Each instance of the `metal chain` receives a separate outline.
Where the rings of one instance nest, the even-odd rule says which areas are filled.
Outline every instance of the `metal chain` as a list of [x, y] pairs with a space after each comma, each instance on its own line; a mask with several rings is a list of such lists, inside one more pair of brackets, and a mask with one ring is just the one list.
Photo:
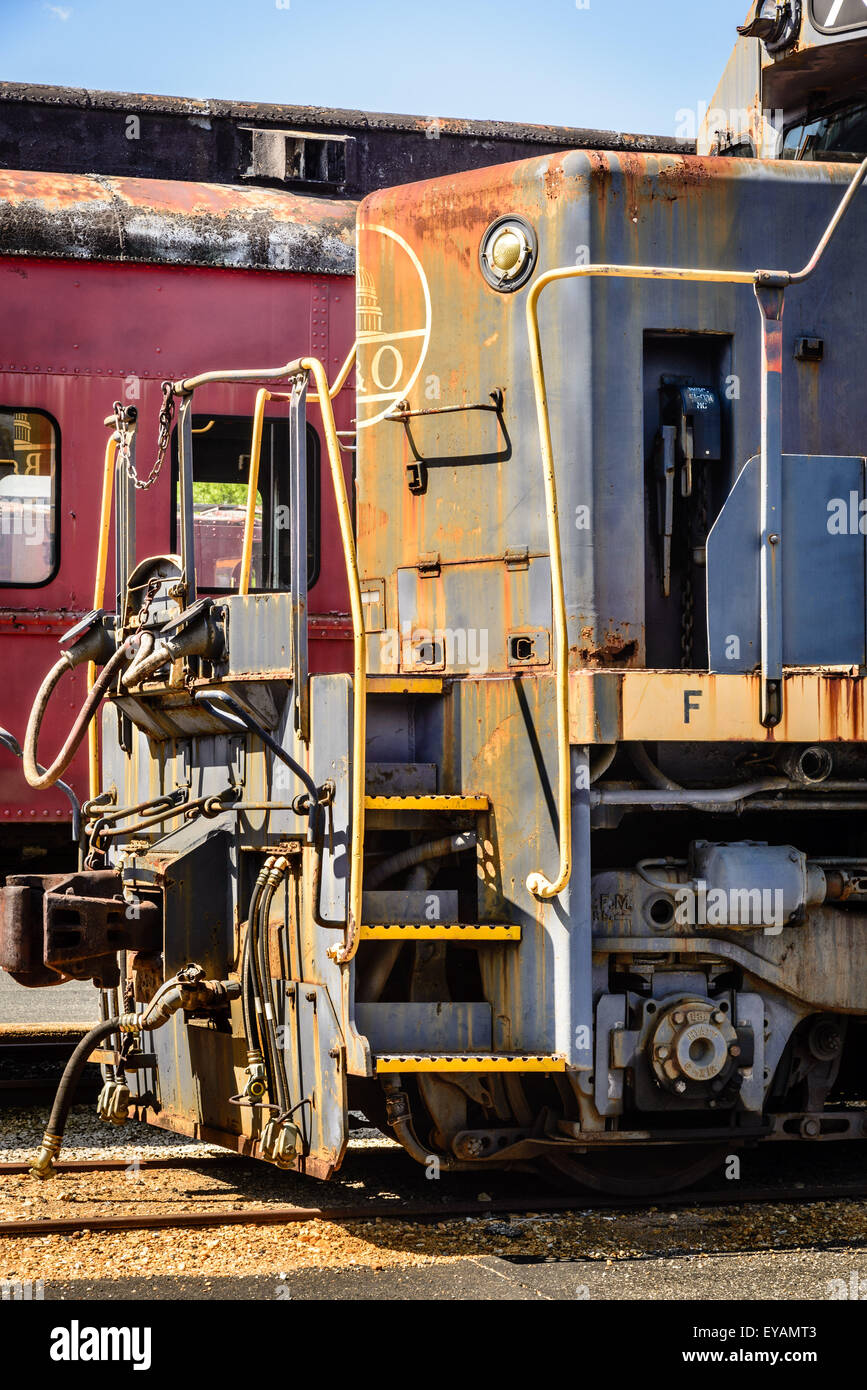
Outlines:
[[146, 479], [140, 478], [132, 463], [130, 455], [130, 435], [125, 417], [125, 410], [121, 403], [116, 401], [113, 406], [117, 433], [119, 438], [119, 451], [127, 475], [137, 490], [148, 490], [156, 481], [160, 473], [168, 447], [175, 407], [174, 395], [172, 382], [167, 380], [161, 383], [163, 398], [160, 412], [156, 459]]
[[[681, 632], [681, 669], [689, 669], [692, 665], [693, 655], [694, 611], [694, 591], [692, 578], [693, 553], [691, 544], [692, 538], [692, 526], [687, 516], [685, 568], [682, 589]], [[697, 538], [700, 546], [706, 547], [708, 531], [708, 479], [706, 467], [701, 465], [698, 470], [693, 494], [697, 505]]]
[[692, 662], [694, 599], [692, 579], [689, 565], [686, 570], [682, 588], [681, 633], [681, 669], [689, 669]]

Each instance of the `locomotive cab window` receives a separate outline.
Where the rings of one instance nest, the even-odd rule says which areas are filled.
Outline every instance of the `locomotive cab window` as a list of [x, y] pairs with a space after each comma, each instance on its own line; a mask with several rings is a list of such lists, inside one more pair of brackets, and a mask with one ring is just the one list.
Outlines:
[[0, 586], [19, 587], [39, 586], [48, 583], [57, 571], [59, 556], [56, 522], [59, 480], [59, 432], [53, 420], [42, 411], [0, 405]]
[[[193, 495], [197, 582], [200, 592], [236, 591], [240, 577], [249, 478], [252, 419], [247, 417], [202, 415], [193, 417]], [[288, 420], [265, 418], [259, 468], [250, 584], [251, 590], [273, 591], [289, 589], [291, 554], [289, 444]], [[319, 568], [319, 439], [311, 425], [307, 425], [308, 586], [315, 584]], [[173, 483], [172, 546], [177, 549], [180, 530], [180, 497], [176, 430], [173, 440]]]
[[782, 155], [784, 159], [811, 162], [860, 162], [867, 154], [867, 105], [863, 101], [856, 104], [848, 104], [831, 112], [810, 118], [790, 127], [785, 134]]

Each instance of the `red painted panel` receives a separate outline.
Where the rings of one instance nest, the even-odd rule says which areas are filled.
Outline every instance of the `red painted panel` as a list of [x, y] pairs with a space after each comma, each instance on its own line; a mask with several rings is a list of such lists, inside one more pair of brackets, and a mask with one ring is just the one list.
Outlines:
[[[61, 442], [60, 567], [54, 580], [38, 588], [0, 587], [0, 724], [22, 740], [31, 703], [42, 677], [58, 656], [57, 636], [92, 606], [103, 455], [108, 432], [102, 423], [117, 398], [136, 402], [140, 413], [138, 470], [148, 472], [155, 447], [161, 380], [217, 368], [272, 367], [307, 353], [323, 358], [333, 378], [354, 341], [354, 282], [349, 278], [229, 270], [0, 259], [0, 312], [8, 329], [0, 346], [0, 405], [44, 409], [58, 421]], [[333, 496], [323, 450], [321, 573], [309, 596], [311, 669], [325, 671], [349, 669], [348, 601]], [[15, 757], [0, 748], [0, 824], [66, 818], [69, 806], [61, 793], [30, 791]], [[170, 549], [170, 471], [167, 465], [151, 492], [137, 494], [138, 558]], [[57, 693], [44, 728], [43, 762], [57, 751], [83, 698], [84, 675], [77, 673]], [[196, 411], [250, 415], [256, 388], [215, 386], [197, 392]], [[348, 386], [334, 404], [339, 429], [351, 429], [355, 391]], [[80, 752], [67, 777], [82, 798], [87, 796], [86, 758]], [[321, 432], [318, 410], [311, 406], [309, 420]], [[347, 453], [344, 471], [351, 487], [352, 456]], [[106, 606], [110, 606], [113, 581], [110, 564]]]

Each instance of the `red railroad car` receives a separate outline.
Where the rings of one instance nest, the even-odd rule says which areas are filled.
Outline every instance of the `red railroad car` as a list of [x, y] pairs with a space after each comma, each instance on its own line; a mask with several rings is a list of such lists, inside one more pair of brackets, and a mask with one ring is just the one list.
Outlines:
[[[335, 379], [354, 342], [354, 201], [264, 189], [151, 180], [0, 171], [0, 298], [5, 326], [0, 363], [0, 726], [21, 741], [30, 705], [45, 670], [57, 659], [58, 639], [92, 608], [104, 454], [110, 430], [99, 427], [116, 400], [139, 409], [138, 475], [145, 479], [155, 459], [162, 380], [196, 368], [271, 366], [313, 351]], [[198, 581], [202, 592], [232, 588], [237, 578], [251, 433], [251, 388], [214, 385], [196, 408], [196, 523], [207, 568]], [[319, 486], [319, 416], [311, 404], [308, 464], [310, 475], [310, 663], [313, 671], [346, 670], [350, 648], [343, 566], [328, 563], [339, 550], [331, 489]], [[0, 746], [0, 841], [5, 871], [70, 850], [70, 802], [60, 790], [30, 791], [14, 753]], [[151, 488], [137, 492], [139, 554], [171, 553], [175, 548], [176, 474], [173, 443]], [[259, 482], [267, 516], [288, 501], [286, 407], [272, 402], [267, 409]], [[258, 527], [253, 570], [266, 587], [282, 587], [289, 537]], [[83, 698], [85, 675], [77, 671], [53, 707], [44, 747], [53, 754]], [[355, 410], [352, 378], [334, 402], [338, 427], [350, 435]], [[88, 796], [87, 750], [82, 747], [66, 778], [80, 800]], [[111, 549], [105, 603], [114, 607]]]

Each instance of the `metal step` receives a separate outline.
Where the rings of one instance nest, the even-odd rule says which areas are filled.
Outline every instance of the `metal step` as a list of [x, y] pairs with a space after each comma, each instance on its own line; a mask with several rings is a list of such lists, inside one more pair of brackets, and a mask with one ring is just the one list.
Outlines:
[[396, 762], [385, 762], [369, 761], [365, 767], [366, 787], [366, 795], [385, 795], [414, 796], [435, 794], [437, 785], [437, 767], [434, 763]]
[[362, 920], [368, 923], [402, 925], [413, 924], [424, 925], [457, 922], [460, 917], [458, 890], [447, 889], [427, 890], [395, 889], [364, 890], [362, 897]]
[[444, 811], [448, 812], [471, 811], [488, 811], [490, 804], [488, 796], [483, 794], [475, 795], [439, 795], [365, 795], [365, 809], [372, 811]]
[[516, 942], [521, 940], [521, 929], [520, 925], [496, 924], [457, 924], [432, 922], [423, 924], [379, 924], [361, 925], [360, 940], [448, 941], [454, 944], [475, 946], [500, 941]]
[[521, 1054], [484, 1054], [466, 1055], [426, 1054], [404, 1055], [387, 1054], [378, 1056], [375, 1063], [377, 1073], [465, 1072], [482, 1073], [503, 1072], [524, 1073], [533, 1072], [540, 1073], [563, 1072], [566, 1068], [566, 1057], [555, 1055]]

